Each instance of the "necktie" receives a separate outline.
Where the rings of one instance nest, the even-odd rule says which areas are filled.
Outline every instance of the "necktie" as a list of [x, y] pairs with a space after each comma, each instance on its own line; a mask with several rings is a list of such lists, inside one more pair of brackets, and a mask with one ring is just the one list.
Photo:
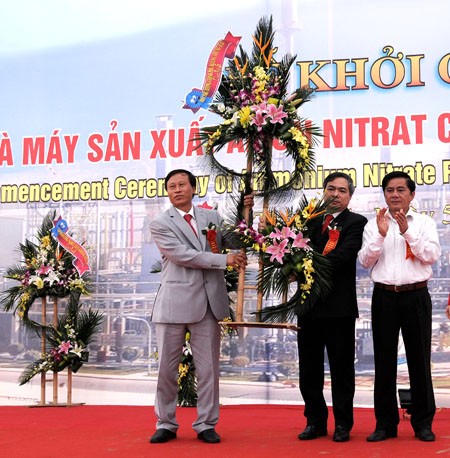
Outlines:
[[187, 222], [193, 231], [196, 236], [198, 237], [197, 232], [191, 222], [193, 216], [189, 214], [185, 214], [184, 217], [184, 218]]
[[333, 215], [331, 214], [327, 214], [324, 219], [324, 221], [322, 227], [322, 235], [326, 231], [329, 225], [333, 219]]

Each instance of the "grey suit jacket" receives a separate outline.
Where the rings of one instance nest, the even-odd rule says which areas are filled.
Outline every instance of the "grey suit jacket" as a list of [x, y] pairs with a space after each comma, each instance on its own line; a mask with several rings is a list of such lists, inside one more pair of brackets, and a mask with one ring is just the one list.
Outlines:
[[[224, 270], [226, 266], [226, 254], [213, 254], [202, 230], [211, 223], [215, 224], [218, 229], [222, 226], [223, 221], [217, 211], [194, 207], [194, 212], [199, 234], [197, 238], [191, 228], [173, 206], [149, 223], [153, 238], [159, 249], [162, 256], [161, 284], [156, 297], [152, 318], [154, 323], [190, 323], [199, 322], [205, 315], [208, 303], [215, 317], [219, 320], [229, 316], [229, 302], [224, 277]], [[217, 234], [217, 242], [220, 250], [222, 247], [222, 237], [219, 229]]]

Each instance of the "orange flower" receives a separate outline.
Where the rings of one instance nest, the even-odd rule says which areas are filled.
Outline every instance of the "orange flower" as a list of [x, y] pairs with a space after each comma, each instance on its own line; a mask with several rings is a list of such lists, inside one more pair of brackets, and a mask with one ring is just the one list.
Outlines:
[[268, 40], [264, 45], [262, 42], [262, 34], [261, 32], [259, 39], [258, 41], [255, 36], [252, 36], [254, 42], [259, 49], [267, 67], [270, 67], [272, 60], [274, 52], [274, 48], [269, 50], [269, 54], [266, 58], [265, 52], [270, 43]]
[[308, 206], [304, 209], [302, 213], [306, 220], [308, 220], [314, 218], [323, 214], [326, 212], [326, 208], [321, 211], [316, 211], [316, 203], [314, 199], [313, 199], [309, 202]]
[[289, 217], [289, 212], [287, 208], [285, 214], [282, 214], [284, 213], [280, 211], [279, 213], [281, 217], [285, 223], [287, 227], [290, 227], [295, 220], [296, 216], [296, 215]]
[[276, 217], [275, 212], [269, 212], [269, 210], [265, 210], [267, 211], [264, 211], [264, 217], [269, 224], [273, 226], [277, 225], [276, 224]]
[[246, 74], [248, 65], [248, 59], [245, 63], [243, 67], [241, 67], [237, 58], [235, 56], [234, 61], [237, 68], [243, 76]]

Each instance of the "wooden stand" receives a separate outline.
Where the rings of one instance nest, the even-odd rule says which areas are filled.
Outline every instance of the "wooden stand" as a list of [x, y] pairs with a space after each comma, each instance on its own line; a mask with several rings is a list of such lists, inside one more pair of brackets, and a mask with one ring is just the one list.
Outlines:
[[[52, 380], [47, 380], [46, 372], [41, 372], [41, 395], [39, 404], [34, 407], [43, 407], [47, 406], [60, 407], [67, 407], [77, 405], [81, 405], [84, 403], [72, 404], [72, 369], [68, 367], [67, 382], [67, 403], [58, 403], [58, 379], [59, 381], [58, 372], [54, 371]], [[41, 301], [42, 306], [41, 317], [41, 322], [42, 326], [46, 326], [47, 322], [47, 298], [43, 297]], [[58, 298], [53, 296], [53, 325], [55, 328], [58, 324]], [[52, 402], [46, 404], [46, 383], [52, 381], [53, 393]], [[41, 345], [41, 350], [44, 355], [47, 351], [46, 333], [44, 329], [42, 330]]]
[[[272, 328], [281, 328], [294, 330], [298, 330], [297, 326], [291, 323], [267, 323], [259, 321], [258, 320], [253, 322], [244, 321], [244, 302], [245, 290], [251, 289], [255, 289], [255, 287], [249, 285], [245, 285], [245, 269], [241, 269], [239, 273], [238, 282], [236, 308], [236, 321], [232, 322], [222, 322], [221, 324], [237, 328], [238, 327], [249, 327]], [[257, 289], [256, 317], [260, 316], [259, 312], [262, 310], [263, 298], [263, 290], [262, 285], [258, 284]], [[247, 177], [247, 182], [251, 181], [252, 171], [252, 162], [250, 158], [247, 161], [247, 167], [246, 171]], [[250, 221], [250, 212], [248, 207], [244, 207], [244, 218], [249, 227], [253, 221]], [[264, 264], [261, 258], [259, 261], [259, 278], [261, 279], [264, 268]], [[263, 214], [268, 210], [268, 197], [265, 195], [263, 203]], [[245, 253], [246, 249], [242, 248], [241, 252]], [[250, 186], [246, 185], [246, 192]], [[282, 301], [286, 302], [286, 297], [284, 297]], [[271, 141], [269, 146], [271, 151]]]

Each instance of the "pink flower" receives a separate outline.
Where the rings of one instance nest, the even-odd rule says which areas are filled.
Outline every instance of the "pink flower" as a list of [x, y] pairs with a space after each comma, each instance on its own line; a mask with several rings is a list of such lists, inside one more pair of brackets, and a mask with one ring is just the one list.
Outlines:
[[275, 258], [280, 264], [283, 264], [283, 258], [285, 253], [289, 253], [289, 251], [286, 247], [288, 240], [284, 239], [281, 243], [278, 243], [275, 239], [273, 246], [267, 247], [266, 252], [272, 255], [269, 262], [273, 262]]
[[51, 271], [53, 271], [53, 267], [50, 265], [41, 265], [39, 269], [37, 270], [37, 274], [42, 275], [46, 275]]
[[256, 232], [254, 236], [254, 241], [261, 246], [264, 242], [265, 239], [263, 234]]
[[59, 353], [57, 348], [51, 348], [49, 352], [52, 358], [57, 362], [59, 362], [61, 359], [61, 355]]
[[257, 126], [258, 131], [262, 130], [262, 127], [267, 124], [265, 113], [264, 111], [260, 109], [256, 111], [255, 116], [251, 119], [250, 123]]
[[58, 352], [61, 353], [68, 354], [69, 350], [73, 347], [70, 341], [64, 341], [59, 345], [58, 350]]
[[283, 119], [287, 117], [288, 115], [283, 110], [283, 106], [277, 107], [273, 104], [269, 104], [267, 108], [267, 114], [271, 119], [270, 123], [274, 124], [278, 123], [283, 124]]
[[295, 234], [290, 228], [285, 226], [286, 227], [283, 227], [281, 231], [277, 228], [275, 228], [275, 231], [270, 234], [269, 237], [273, 239], [280, 240], [282, 240], [290, 238], [294, 239], [295, 238]]
[[300, 232], [296, 237], [294, 240], [293, 245], [294, 248], [310, 248], [308, 244], [308, 243], [310, 239], [306, 238], [303, 238], [303, 234]]

